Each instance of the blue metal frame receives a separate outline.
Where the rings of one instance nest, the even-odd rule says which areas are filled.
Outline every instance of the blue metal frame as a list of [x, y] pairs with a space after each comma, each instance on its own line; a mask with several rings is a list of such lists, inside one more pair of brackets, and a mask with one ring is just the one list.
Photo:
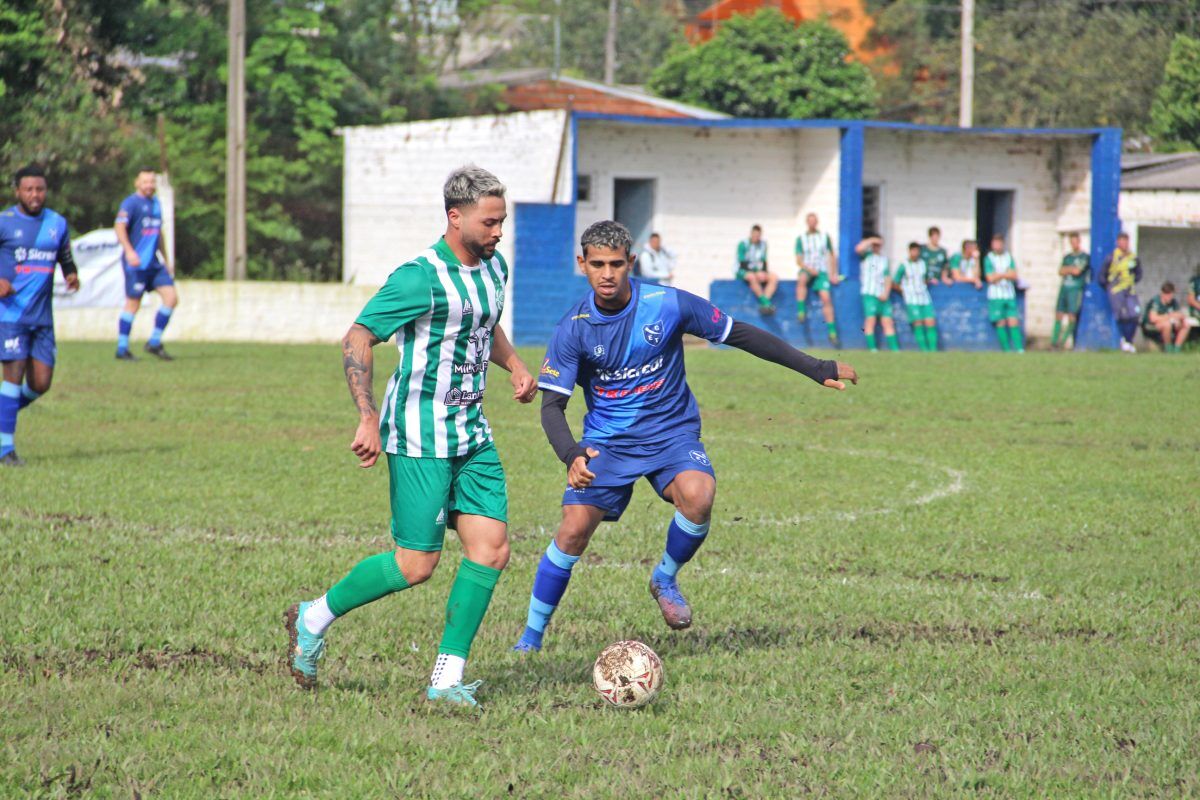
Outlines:
[[841, 129], [839, 165], [839, 243], [838, 247], [839, 273], [848, 280], [856, 280], [859, 276], [859, 260], [854, 250], [855, 245], [863, 238], [863, 215], [862, 196], [865, 143], [865, 130], [861, 125]]

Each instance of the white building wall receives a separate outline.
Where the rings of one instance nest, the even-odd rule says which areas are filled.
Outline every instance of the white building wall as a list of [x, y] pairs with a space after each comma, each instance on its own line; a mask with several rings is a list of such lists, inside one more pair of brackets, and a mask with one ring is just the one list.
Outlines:
[[1147, 225], [1166, 227], [1200, 227], [1200, 191], [1162, 190], [1128, 190], [1120, 192], [1119, 207], [1119, 215], [1123, 224], [1128, 226]]
[[[874, 129], [866, 132], [864, 183], [882, 186], [882, 221], [887, 255], [893, 260], [905, 257], [908, 241], [925, 242], [930, 225], [941, 227], [943, 245], [953, 253], [964, 239], [976, 235], [976, 189], [1015, 190], [1014, 223], [1008, 244], [1016, 259], [1021, 276], [1031, 285], [1026, 297], [1028, 331], [1036, 335], [1048, 335], [1053, 322], [1053, 310], [1060, 279], [1057, 274], [1067, 230], [1088, 228], [1090, 216], [1090, 140], [1086, 137], [1060, 138], [945, 134]], [[988, 243], [979, 243], [986, 252]]]
[[614, 215], [613, 185], [616, 178], [653, 178], [657, 180], [653, 228], [662, 234], [664, 244], [678, 255], [676, 286], [707, 298], [711, 280], [731, 278], [734, 272], [737, 242], [747, 236], [753, 223], [761, 224], [769, 246], [769, 263], [782, 277], [794, 277], [794, 239], [802, 230], [804, 213], [813, 209], [821, 216], [822, 226], [836, 238], [838, 185], [838, 135], [836, 130], [786, 130], [709, 128], [633, 125], [584, 120], [579, 124], [578, 174], [591, 176], [593, 191], [591, 201], [577, 206], [576, 239], [589, 224]]
[[[552, 110], [489, 116], [444, 119], [393, 125], [344, 128], [343, 246], [344, 282], [379, 287], [394, 268], [432, 244], [446, 228], [442, 189], [447, 174], [461, 165], [472, 162], [493, 172], [508, 187], [509, 221], [499, 251], [512, 264], [513, 202], [569, 202], [571, 146], [566, 111]], [[503, 325], [508, 331], [514, 313], [510, 291]], [[558, 186], [555, 186], [556, 165], [560, 164]]]

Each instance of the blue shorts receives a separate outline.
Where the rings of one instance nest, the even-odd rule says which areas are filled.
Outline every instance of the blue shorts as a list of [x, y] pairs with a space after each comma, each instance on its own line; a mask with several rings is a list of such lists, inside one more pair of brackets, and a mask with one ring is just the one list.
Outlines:
[[52, 367], [55, 365], [57, 352], [53, 325], [35, 326], [11, 323], [0, 323], [0, 361], [24, 361], [31, 357]]
[[596, 476], [591, 486], [583, 489], [573, 489], [568, 486], [563, 497], [563, 505], [588, 505], [605, 510], [604, 521], [615, 521], [619, 519], [631, 499], [635, 482], [644, 476], [664, 500], [663, 493], [679, 473], [691, 470], [704, 472], [716, 478], [711, 462], [700, 439], [692, 437], [683, 437], [657, 446], [633, 448], [616, 448], [584, 442], [584, 445], [598, 450], [601, 454], [589, 460], [588, 469]]
[[168, 270], [159, 264], [148, 268], [124, 268], [126, 298], [132, 299], [141, 299], [144, 293], [156, 290], [162, 287], [174, 285], [174, 281]]

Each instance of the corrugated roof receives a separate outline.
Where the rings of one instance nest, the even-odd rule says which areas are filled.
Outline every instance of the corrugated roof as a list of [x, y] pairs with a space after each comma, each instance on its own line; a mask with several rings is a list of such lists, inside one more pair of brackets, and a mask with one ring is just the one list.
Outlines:
[[1126, 154], [1122, 156], [1122, 173], [1121, 186], [1122, 190], [1165, 190], [1200, 191], [1200, 151], [1168, 154]]

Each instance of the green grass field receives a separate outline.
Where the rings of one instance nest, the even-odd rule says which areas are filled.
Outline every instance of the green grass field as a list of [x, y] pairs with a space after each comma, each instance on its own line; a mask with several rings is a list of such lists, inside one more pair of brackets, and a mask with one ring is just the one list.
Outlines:
[[[356, 611], [332, 627], [319, 693], [300, 693], [281, 667], [283, 608], [322, 591], [362, 557], [389, 547], [385, 469], [359, 470], [348, 450], [355, 420], [335, 347], [177, 345], [175, 363], [114, 364], [109, 345], [65, 344], [53, 392], [21, 416], [17, 445], [30, 466], [0, 473], [0, 621], [0, 795], [62, 797], [726, 797], [987, 795], [1029, 797], [1200, 795], [1200, 358], [1106, 355], [849, 354], [863, 381], [841, 395], [738, 352], [691, 351], [689, 363], [719, 481], [712, 536], [680, 578], [697, 614], [691, 631], [670, 632], [645, 588], [660, 553], [670, 511], [643, 482], [622, 522], [602, 528], [572, 582], [540, 655], [518, 659], [508, 649], [522, 628], [533, 571], [557, 521], [564, 474], [541, 434], [536, 407], [514, 405], [496, 372], [488, 410], [509, 475], [513, 557], [472, 655], [467, 677], [484, 679], [479, 717], [426, 708], [423, 697], [460, 548], [452, 534], [440, 570], [429, 584]], [[603, 645], [639, 637], [662, 655], [668, 679], [661, 698], [639, 713], [604, 709], [590, 686], [591, 663]], [[380, 347], [380, 373], [395, 365], [394, 350]]]

